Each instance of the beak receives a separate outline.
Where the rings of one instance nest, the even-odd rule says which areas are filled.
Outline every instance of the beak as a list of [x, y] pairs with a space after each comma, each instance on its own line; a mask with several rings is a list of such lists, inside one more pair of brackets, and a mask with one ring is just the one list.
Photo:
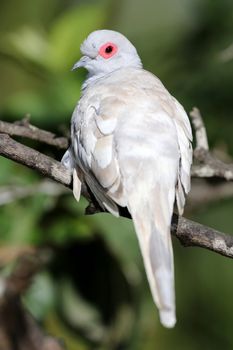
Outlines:
[[82, 67], [86, 68], [85, 67], [87, 64], [91, 59], [87, 56], [83, 56], [78, 62], [76, 62], [72, 68], [72, 71], [76, 70], [78, 68]]

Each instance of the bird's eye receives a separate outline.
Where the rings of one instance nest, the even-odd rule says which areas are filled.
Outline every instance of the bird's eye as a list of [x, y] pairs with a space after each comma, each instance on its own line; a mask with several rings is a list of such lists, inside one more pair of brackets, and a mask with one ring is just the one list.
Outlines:
[[99, 52], [100, 56], [101, 56], [106, 59], [107, 59], [113, 56], [117, 51], [117, 46], [115, 44], [111, 43], [107, 43], [103, 45], [102, 45], [99, 50]]
[[113, 47], [110, 45], [105, 48], [105, 53], [108, 54], [112, 52], [113, 51]]

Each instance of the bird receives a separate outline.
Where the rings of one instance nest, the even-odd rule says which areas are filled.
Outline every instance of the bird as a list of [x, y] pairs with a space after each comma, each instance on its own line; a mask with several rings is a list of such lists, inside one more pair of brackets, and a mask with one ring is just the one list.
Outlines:
[[187, 194], [190, 190], [190, 170], [192, 162], [192, 132], [189, 119], [183, 107], [166, 89], [158, 77], [143, 68], [142, 62], [133, 44], [122, 34], [113, 30], [102, 29], [90, 33], [80, 46], [83, 57], [73, 65], [73, 70], [82, 67], [89, 72], [82, 86], [81, 96], [74, 110], [71, 121], [71, 144], [61, 160], [73, 175], [73, 195], [79, 202], [82, 185], [86, 185], [102, 209], [118, 217], [121, 208], [126, 208], [131, 215], [142, 256], [148, 281], [153, 299], [158, 308], [161, 324], [168, 328], [175, 327], [176, 321], [175, 290], [173, 252], [171, 238], [171, 223], [174, 209], [182, 216]]

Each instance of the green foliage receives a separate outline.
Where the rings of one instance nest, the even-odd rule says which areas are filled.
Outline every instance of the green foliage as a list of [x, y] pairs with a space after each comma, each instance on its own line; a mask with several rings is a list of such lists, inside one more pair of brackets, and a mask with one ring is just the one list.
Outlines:
[[80, 55], [80, 46], [83, 40], [89, 33], [97, 28], [102, 28], [106, 15], [104, 6], [100, 4], [96, 5], [83, 5], [68, 11], [56, 21], [54, 23], [49, 36], [49, 44], [50, 42], [49, 54], [47, 60], [48, 67], [53, 71], [66, 71], [72, 67], [74, 63]]
[[[40, 28], [23, 24], [14, 32], [10, 32], [5, 34], [0, 41], [0, 53], [19, 63], [22, 67], [18, 67], [18, 74], [24, 74], [24, 78], [19, 89], [13, 89], [12, 93], [8, 95], [2, 105], [5, 113], [13, 114], [18, 116], [23, 115], [28, 112], [32, 114], [35, 121], [45, 124], [52, 124], [48, 117], [55, 118], [58, 123], [64, 121], [64, 115], [69, 116], [71, 112], [70, 106], [74, 105], [78, 98], [81, 85], [81, 79], [75, 79], [74, 75], [70, 71], [73, 65], [80, 56], [79, 49], [81, 43], [88, 33], [92, 31], [96, 28], [102, 28], [106, 14], [104, 5], [100, 4], [98, 5], [84, 5], [69, 9], [56, 18], [47, 32]], [[3, 82], [8, 78], [3, 72]]]

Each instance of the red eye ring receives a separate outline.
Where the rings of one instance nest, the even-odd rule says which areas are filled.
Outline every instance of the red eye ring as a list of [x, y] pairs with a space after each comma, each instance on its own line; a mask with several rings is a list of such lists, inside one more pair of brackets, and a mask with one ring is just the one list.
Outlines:
[[99, 52], [100, 56], [101, 56], [106, 59], [107, 59], [111, 57], [116, 53], [118, 49], [117, 46], [113, 43], [109, 42], [105, 44], [100, 47]]

